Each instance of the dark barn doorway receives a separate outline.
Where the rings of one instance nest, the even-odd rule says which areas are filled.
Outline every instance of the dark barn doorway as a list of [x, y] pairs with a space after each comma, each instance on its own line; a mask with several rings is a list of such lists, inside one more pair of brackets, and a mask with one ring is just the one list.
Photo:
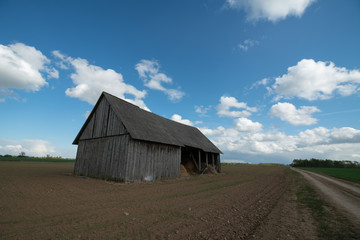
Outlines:
[[182, 147], [181, 150], [181, 164], [191, 176], [192, 175], [197, 174], [201, 174], [207, 172], [213, 173], [215, 172], [220, 173], [221, 169], [219, 154], [217, 153], [206, 152], [202, 150], [196, 148], [186, 147]]

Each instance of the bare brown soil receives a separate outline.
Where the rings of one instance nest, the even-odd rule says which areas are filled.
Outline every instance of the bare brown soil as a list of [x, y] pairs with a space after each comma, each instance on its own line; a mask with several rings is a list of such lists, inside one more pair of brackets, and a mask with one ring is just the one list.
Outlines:
[[298, 239], [305, 240], [309, 240], [318, 239], [317, 224], [313, 218], [311, 210], [307, 208], [300, 207], [296, 193], [297, 193], [304, 183], [296, 176], [289, 177], [286, 180], [287, 188], [285, 192], [274, 207], [273, 209], [264, 221], [256, 230], [253, 234], [251, 239], [276, 240], [274, 239], [283, 240], [281, 239], [294, 240]]
[[296, 195], [291, 185], [292, 177], [284, 167], [242, 165], [238, 166], [222, 166], [222, 174], [212, 175], [192, 176], [176, 179], [146, 183], [117, 183], [88, 178], [72, 176], [73, 163], [0, 162], [0, 239], [199, 239], [316, 239], [316, 228], [310, 215], [305, 211], [300, 212], [296, 206]]

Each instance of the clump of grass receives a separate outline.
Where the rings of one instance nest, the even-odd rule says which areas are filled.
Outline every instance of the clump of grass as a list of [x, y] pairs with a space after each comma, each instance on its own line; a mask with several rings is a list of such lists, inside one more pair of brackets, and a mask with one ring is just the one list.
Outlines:
[[318, 220], [323, 220], [321, 219], [324, 215], [324, 207], [325, 203], [321, 200], [317, 198], [317, 196], [315, 192], [310, 186], [306, 185], [296, 192], [296, 194], [297, 198], [300, 203], [301, 204], [311, 209], [313, 214], [317, 219]]

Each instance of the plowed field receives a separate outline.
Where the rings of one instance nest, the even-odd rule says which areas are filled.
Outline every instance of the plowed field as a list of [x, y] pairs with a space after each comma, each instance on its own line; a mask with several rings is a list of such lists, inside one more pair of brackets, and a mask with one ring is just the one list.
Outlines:
[[[284, 236], [291, 240], [289, 233], [297, 237], [306, 234], [312, 238], [315, 229], [311, 223], [307, 226], [299, 224], [296, 229], [292, 227], [298, 221], [292, 217], [296, 213], [298, 218], [304, 220], [305, 215], [299, 216], [294, 198], [290, 207], [292, 194], [288, 190], [290, 174], [284, 167], [243, 165], [233, 166], [223, 166], [221, 174], [196, 176], [148, 183], [117, 183], [88, 178], [72, 176], [73, 163], [0, 162], [0, 239], [153, 239], [237, 239], [256, 238], [256, 234], [266, 235], [269, 228], [272, 232], [271, 238]], [[283, 229], [287, 223], [286, 229], [275, 231], [276, 226]], [[281, 226], [276, 225], [281, 216]]]

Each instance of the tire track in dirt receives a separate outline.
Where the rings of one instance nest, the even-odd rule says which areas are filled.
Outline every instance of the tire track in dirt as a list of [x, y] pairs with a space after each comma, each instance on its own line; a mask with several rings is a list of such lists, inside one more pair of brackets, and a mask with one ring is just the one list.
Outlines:
[[319, 174], [312, 172], [292, 168], [292, 170], [296, 171], [303, 175], [305, 179], [306, 179], [322, 193], [326, 198], [329, 201], [341, 211], [345, 213], [345, 214], [354, 225], [360, 227], [360, 189], [359, 185], [354, 183], [348, 182]]

